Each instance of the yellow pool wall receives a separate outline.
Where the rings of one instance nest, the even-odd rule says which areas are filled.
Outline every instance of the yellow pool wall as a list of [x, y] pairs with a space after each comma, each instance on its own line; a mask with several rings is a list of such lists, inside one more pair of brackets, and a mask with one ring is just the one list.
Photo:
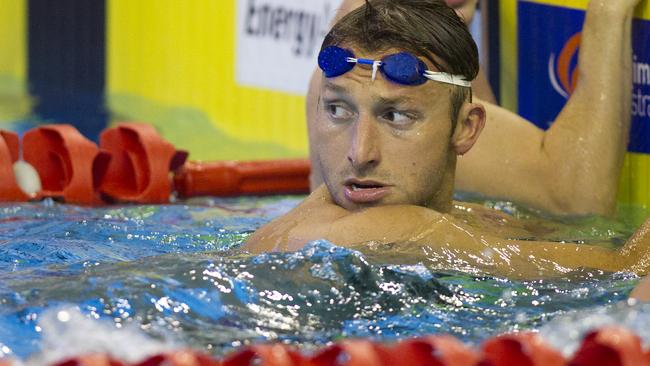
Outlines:
[[0, 0], [0, 123], [19, 119], [29, 114], [31, 106], [27, 90], [26, 75], [27, 56], [26, 43], [26, 5], [27, 0]]

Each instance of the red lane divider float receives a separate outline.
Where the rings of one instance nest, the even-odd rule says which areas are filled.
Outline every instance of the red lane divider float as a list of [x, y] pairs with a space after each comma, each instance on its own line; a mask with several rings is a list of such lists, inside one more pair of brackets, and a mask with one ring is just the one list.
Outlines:
[[24, 160], [35, 168], [40, 177], [43, 189], [37, 196], [42, 197], [51, 197], [61, 199], [68, 203], [81, 204], [98, 204], [102, 202], [98, 192], [99, 185], [106, 171], [110, 157], [106, 152], [102, 151], [92, 142], [84, 137], [73, 126], [60, 124], [61, 125], [48, 125], [33, 129], [24, 134], [22, 143]]
[[612, 327], [603, 329], [589, 333], [584, 339], [581, 347], [576, 353], [570, 366], [605, 365], [638, 366], [650, 366], [650, 354], [643, 352], [640, 338], [625, 329]]
[[219, 361], [214, 359], [207, 355], [200, 353], [187, 350], [179, 351], [163, 355], [158, 355], [150, 357], [141, 362], [137, 363], [136, 366], [219, 366], [223, 364]]
[[541, 337], [533, 333], [520, 333], [503, 335], [490, 339], [484, 343], [482, 349], [484, 357], [483, 364], [493, 366], [508, 366], [512, 365], [533, 366], [562, 366], [566, 365], [566, 361], [561, 353], [552, 348], [543, 341]]
[[[132, 364], [117, 360], [107, 355], [94, 355], [82, 356], [57, 363], [53, 366], [247, 366], [251, 365], [262, 366], [498, 366], [502, 365], [515, 366], [556, 366], [650, 366], [650, 355], [643, 351], [639, 337], [622, 328], [610, 327], [589, 333], [584, 339], [581, 345], [571, 358], [567, 359], [543, 341], [538, 335], [531, 333], [508, 334], [495, 337], [484, 342], [479, 351], [472, 350], [451, 336], [430, 336], [402, 341], [392, 345], [386, 345], [364, 340], [347, 340], [325, 348], [310, 355], [305, 355], [285, 345], [255, 345], [233, 353], [222, 360], [215, 359], [202, 353], [189, 350], [183, 350], [153, 356]], [[0, 360], [0, 366], [11, 366], [9, 360]]]
[[386, 364], [388, 360], [392, 358], [389, 350], [384, 346], [373, 343], [367, 340], [351, 340], [332, 345], [317, 353], [311, 358], [307, 364], [314, 366], [347, 365], [348, 366], [382, 366]]
[[41, 180], [42, 191], [31, 197], [22, 192], [17, 183], [13, 168], [20, 155], [18, 136], [14, 133], [0, 130], [0, 202], [24, 201], [49, 197], [68, 203], [94, 205], [115, 202], [149, 204], [168, 203], [173, 190], [182, 198], [204, 195], [221, 196], [256, 195], [309, 192], [309, 164], [307, 160], [289, 160], [238, 162], [186, 162], [188, 155], [186, 151], [177, 150], [149, 125], [137, 123], [121, 123], [114, 127], [103, 131], [100, 137], [100, 146], [85, 138], [73, 126], [62, 124], [44, 125], [29, 131], [23, 136], [22, 147], [24, 160], [35, 168]]
[[418, 365], [451, 366], [477, 365], [480, 360], [479, 354], [464, 345], [463, 343], [451, 336], [444, 335], [433, 336], [403, 341], [397, 344], [393, 353], [397, 359], [394, 364], [407, 366]]
[[10, 202], [27, 200], [28, 196], [20, 189], [17, 183], [13, 168], [13, 164], [19, 159], [19, 139], [17, 134], [10, 132], [0, 130], [0, 201]]
[[112, 199], [118, 201], [137, 203], [168, 203], [171, 192], [171, 182], [168, 174], [175, 171], [185, 163], [188, 153], [184, 151], [177, 151], [171, 144], [160, 137], [152, 126], [143, 124], [129, 123], [123, 123], [114, 128], [107, 129], [100, 135], [100, 146], [111, 154], [111, 158], [106, 175], [103, 180], [100, 187], [101, 192]]
[[306, 359], [298, 352], [282, 345], [277, 344], [275, 345], [258, 345], [247, 348], [228, 357], [221, 362], [219, 366], [242, 366], [257, 365], [280, 366], [306, 366]]
[[56, 363], [55, 366], [126, 366], [126, 364], [120, 361], [114, 359], [106, 355], [88, 355], [79, 357], [62, 361], [63, 362]]

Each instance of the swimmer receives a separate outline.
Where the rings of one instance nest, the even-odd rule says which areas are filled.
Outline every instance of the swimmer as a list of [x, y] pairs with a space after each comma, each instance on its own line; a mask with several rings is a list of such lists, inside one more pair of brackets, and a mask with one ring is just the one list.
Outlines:
[[[456, 174], [455, 188], [460, 191], [481, 193], [487, 196], [511, 200], [557, 214], [590, 214], [613, 215], [615, 210], [619, 179], [630, 129], [631, 71], [631, 50], [630, 33], [632, 8], [638, 1], [592, 0], [589, 6], [583, 34], [579, 60], [579, 82], [574, 93], [549, 130], [543, 131], [521, 117], [487, 101], [494, 100], [489, 87], [482, 74], [473, 82], [474, 94], [487, 111], [487, 122], [481, 137], [472, 150], [459, 159]], [[320, 70], [313, 75], [307, 99], [307, 118], [310, 146], [310, 158], [312, 165], [311, 185], [314, 190], [323, 182], [321, 160], [316, 148], [318, 138], [315, 128], [318, 118], [317, 105], [322, 75]], [[467, 20], [471, 21], [476, 1], [447, 0], [451, 5], [456, 6]], [[339, 19], [353, 9], [364, 4], [364, 0], [344, 0], [337, 17]]]
[[[486, 121], [486, 109], [478, 100], [472, 100], [469, 83], [478, 73], [478, 54], [476, 46], [461, 18], [441, 0], [375, 0], [353, 11], [339, 21], [325, 38], [318, 60], [323, 72], [311, 134], [315, 156], [325, 181], [293, 210], [256, 231], [243, 247], [250, 252], [298, 250], [312, 240], [326, 239], [338, 245], [353, 246], [395, 259], [419, 261], [426, 257], [432, 264], [448, 268], [468, 268], [515, 277], [524, 277], [559, 274], [582, 266], [611, 271], [628, 270], [645, 273], [650, 253], [650, 237], [635, 237], [619, 251], [596, 246], [514, 240], [472, 227], [454, 215], [452, 197], [454, 190], [457, 157], [468, 154], [478, 140]], [[622, 28], [629, 23], [636, 0], [627, 0], [622, 8], [600, 6], [605, 0], [594, 0], [590, 6], [585, 32], [594, 27], [600, 17], [607, 15], [610, 29]], [[586, 52], [592, 51], [597, 40], [585, 33]], [[589, 86], [599, 85], [594, 80], [584, 77]], [[618, 36], [629, 42], [629, 32]]]

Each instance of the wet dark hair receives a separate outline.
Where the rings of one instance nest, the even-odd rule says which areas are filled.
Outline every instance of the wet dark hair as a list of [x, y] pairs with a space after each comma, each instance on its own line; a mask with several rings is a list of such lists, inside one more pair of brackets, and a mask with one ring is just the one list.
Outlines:
[[[479, 71], [478, 49], [465, 23], [456, 12], [442, 0], [367, 0], [365, 5], [352, 11], [335, 24], [325, 38], [321, 49], [334, 45], [339, 46], [351, 46], [370, 53], [381, 52], [393, 48], [409, 52], [428, 60], [440, 71], [464, 76], [466, 80], [474, 80]], [[453, 86], [451, 96], [451, 115], [452, 125], [455, 125], [463, 103], [467, 100], [471, 100], [471, 88]]]

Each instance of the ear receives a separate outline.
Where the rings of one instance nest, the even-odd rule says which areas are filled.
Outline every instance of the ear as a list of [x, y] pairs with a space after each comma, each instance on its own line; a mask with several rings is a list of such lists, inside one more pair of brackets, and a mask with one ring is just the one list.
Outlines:
[[485, 109], [482, 104], [474, 103], [464, 103], [461, 108], [455, 130], [451, 140], [452, 147], [458, 155], [463, 155], [469, 151], [476, 142], [485, 125], [486, 115]]

